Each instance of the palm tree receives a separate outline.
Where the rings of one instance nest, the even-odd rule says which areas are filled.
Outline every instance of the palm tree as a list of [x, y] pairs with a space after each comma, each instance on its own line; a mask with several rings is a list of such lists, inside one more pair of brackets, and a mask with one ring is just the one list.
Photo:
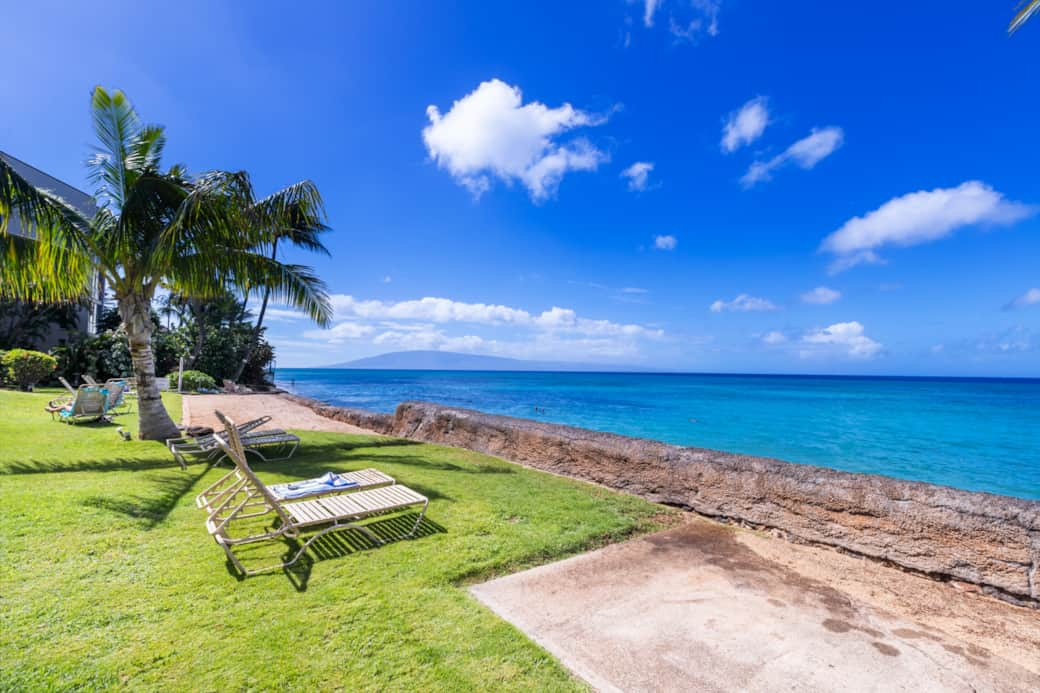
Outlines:
[[[151, 338], [154, 327], [149, 311], [157, 288], [161, 283], [202, 299], [220, 295], [229, 287], [270, 286], [274, 296], [305, 312], [318, 323], [327, 326], [331, 313], [324, 285], [307, 267], [282, 263], [254, 250], [264, 240], [261, 229], [293, 223], [285, 209], [256, 210], [248, 176], [243, 172], [215, 171], [192, 177], [178, 164], [164, 171], [159, 166], [165, 143], [163, 127], [143, 124], [125, 94], [97, 87], [92, 94], [91, 110], [99, 147], [88, 163], [91, 179], [97, 186], [98, 213], [90, 220], [52, 193], [34, 187], [0, 159], [0, 295], [23, 300], [58, 302], [74, 300], [83, 296], [94, 273], [99, 272], [113, 292], [129, 339], [132, 362], [139, 389], [139, 436], [144, 439], [162, 439], [177, 435], [177, 428], [163, 406], [155, 379]], [[310, 211], [321, 210], [321, 198], [312, 183], [295, 185], [298, 197], [294, 202]], [[16, 213], [33, 240], [8, 235], [6, 220]]]
[[1008, 33], [1012, 34], [1020, 28], [1031, 17], [1040, 10], [1040, 0], [1030, 0], [1016, 15], [1011, 22], [1008, 29]]
[[[282, 216], [269, 214], [263, 210], [276, 209], [285, 210], [290, 218], [289, 225], [276, 225], [265, 228], [262, 242], [254, 249], [258, 252], [269, 251], [269, 256], [272, 262], [276, 261], [280, 243], [329, 256], [329, 252], [320, 239], [320, 235], [330, 230], [322, 221], [323, 210], [314, 210], [295, 202], [300, 196], [294, 185], [275, 193], [257, 202], [253, 207], [261, 217]], [[250, 361], [261, 336], [263, 323], [273, 287], [264, 285], [262, 289], [262, 299], [252, 337], [248, 344], [232, 380], [237, 382]]]

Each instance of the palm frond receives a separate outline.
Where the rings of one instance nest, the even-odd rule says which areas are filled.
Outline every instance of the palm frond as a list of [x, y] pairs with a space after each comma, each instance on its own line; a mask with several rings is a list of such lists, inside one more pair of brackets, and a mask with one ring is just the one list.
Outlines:
[[120, 89], [110, 93], [98, 85], [92, 94], [91, 109], [95, 133], [99, 142], [95, 155], [88, 160], [89, 178], [97, 186], [96, 194], [103, 207], [112, 204], [119, 208], [123, 206], [129, 185], [128, 157], [133, 143], [141, 134], [142, 126], [139, 117], [126, 96]]
[[1017, 13], [1009, 25], [1008, 30], [1009, 35], [1013, 34], [1019, 29], [1035, 14], [1040, 10], [1040, 0], [1031, 0]]
[[[26, 180], [7, 162], [0, 157], [0, 294], [8, 297], [39, 301], [61, 301], [74, 300], [83, 294], [91, 267], [92, 242], [89, 222], [72, 205], [49, 191], [37, 188]], [[27, 238], [16, 237], [9, 233], [9, 219], [17, 217]]]
[[285, 241], [296, 247], [328, 256], [330, 252], [321, 241], [320, 235], [330, 230], [324, 222], [326, 217], [323, 201], [314, 183], [308, 180], [300, 182], [282, 189], [256, 202], [251, 210], [250, 219], [251, 223], [264, 230], [266, 238], [263, 246], [269, 246], [276, 241]]

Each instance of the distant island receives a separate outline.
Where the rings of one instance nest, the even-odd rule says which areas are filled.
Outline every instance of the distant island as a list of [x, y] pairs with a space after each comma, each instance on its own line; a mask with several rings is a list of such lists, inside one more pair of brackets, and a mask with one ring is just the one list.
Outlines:
[[389, 353], [326, 366], [324, 368], [347, 369], [395, 370], [447, 370], [470, 371], [534, 371], [577, 372], [649, 372], [650, 369], [629, 366], [556, 361], [539, 361], [431, 350], [415, 350]]

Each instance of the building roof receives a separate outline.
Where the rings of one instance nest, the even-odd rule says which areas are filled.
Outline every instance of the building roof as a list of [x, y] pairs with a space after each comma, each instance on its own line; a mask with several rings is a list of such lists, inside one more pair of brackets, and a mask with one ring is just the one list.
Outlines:
[[[0, 151], [0, 157], [14, 169], [19, 175], [38, 188], [46, 190], [60, 197], [89, 218], [93, 216], [96, 211], [96, 205], [93, 197], [87, 193], [72, 186], [5, 152]], [[8, 228], [9, 232], [16, 235], [28, 236], [15, 216], [10, 221]]]

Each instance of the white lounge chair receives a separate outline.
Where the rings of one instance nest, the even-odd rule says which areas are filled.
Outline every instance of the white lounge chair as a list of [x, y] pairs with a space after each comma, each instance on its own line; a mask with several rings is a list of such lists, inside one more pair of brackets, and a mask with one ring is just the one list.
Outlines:
[[77, 390], [71, 401], [61, 401], [57, 400], [50, 403], [45, 408], [52, 416], [52, 420], [56, 414], [59, 420], [68, 423], [77, 423], [81, 421], [97, 421], [106, 418], [108, 396], [106, 389], [93, 386], [84, 385]]
[[[265, 461], [269, 460], [288, 459], [293, 455], [300, 442], [299, 436], [280, 429], [255, 430], [272, 420], [270, 416], [263, 416], [245, 423], [237, 428], [246, 450], [255, 454]], [[224, 433], [210, 433], [205, 435], [166, 439], [166, 445], [182, 468], [187, 468], [187, 457], [195, 457], [207, 461], [219, 458], [224, 454], [216, 439]], [[277, 458], [261, 452], [261, 448], [271, 448], [276, 447], [281, 450], [287, 448], [287, 452]]]
[[117, 378], [106, 380], [104, 388], [107, 392], [108, 399], [106, 409], [109, 414], [122, 414], [129, 413], [131, 409], [129, 403], [126, 399], [126, 391], [127, 385], [125, 379]]
[[[362, 470], [336, 474], [331, 472], [320, 478], [266, 486], [278, 501], [296, 500], [394, 485], [395, 479], [376, 469], [369, 468]], [[244, 491], [248, 494], [249, 480], [236, 464], [232, 470], [196, 496], [196, 506], [212, 515], [228, 497]], [[265, 500], [256, 500], [251, 506], [266, 506]], [[327, 479], [332, 476], [334, 480]]]
[[[245, 575], [253, 575], [291, 566], [296, 563], [314, 541], [328, 533], [346, 530], [358, 530], [377, 544], [385, 543], [369, 529], [356, 523], [367, 518], [422, 507], [411, 530], [394, 538], [411, 538], [421, 524], [429, 503], [428, 498], [400, 484], [367, 490], [295, 501], [281, 501], [255, 475], [249, 466], [238, 430], [221, 412], [215, 412], [225, 426], [225, 435], [215, 438], [241, 474], [234, 493], [224, 495], [211, 509], [206, 525], [209, 532], [223, 549], [234, 566]], [[292, 557], [280, 563], [249, 570], [234, 555], [233, 546], [282, 539], [297, 539], [304, 529], [323, 526], [318, 532], [306, 539]], [[234, 538], [229, 532], [236, 521], [274, 514], [277, 526]]]

